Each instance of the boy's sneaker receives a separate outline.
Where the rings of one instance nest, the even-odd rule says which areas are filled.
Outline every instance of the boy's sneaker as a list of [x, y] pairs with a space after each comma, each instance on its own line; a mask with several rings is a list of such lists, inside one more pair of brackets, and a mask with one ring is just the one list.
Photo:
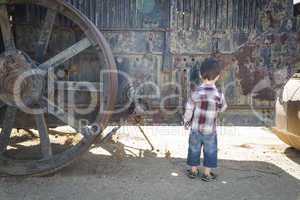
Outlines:
[[206, 181], [204, 182], [209, 182], [213, 181], [217, 179], [217, 175], [211, 172], [210, 175], [207, 175], [203, 174], [201, 178], [201, 180]]
[[187, 176], [192, 179], [195, 179], [198, 175], [199, 177], [199, 173], [200, 173], [198, 169], [196, 172], [194, 172], [191, 170], [187, 170]]

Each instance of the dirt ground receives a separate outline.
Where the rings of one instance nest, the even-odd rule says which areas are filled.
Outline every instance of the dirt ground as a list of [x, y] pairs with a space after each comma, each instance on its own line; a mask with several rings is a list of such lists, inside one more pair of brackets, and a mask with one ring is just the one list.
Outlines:
[[[188, 132], [181, 127], [168, 126], [154, 127], [126, 127], [119, 128], [110, 141], [97, 144], [80, 159], [70, 166], [50, 176], [37, 178], [10, 178], [6, 177], [0, 178], [0, 200], [9, 200], [24, 199], [29, 200], [50, 199], [95, 200], [103, 199], [154, 200], [158, 199], [187, 200], [191, 199], [254, 200], [300, 200], [300, 152], [293, 149], [284, 144], [266, 128], [244, 127], [222, 127], [219, 131], [219, 156], [220, 160], [218, 170], [219, 178], [216, 182], [204, 183], [200, 179], [190, 180], [185, 175], [186, 168], [185, 159], [187, 151]], [[147, 142], [141, 131], [145, 133], [149, 138], [151, 145]], [[113, 127], [109, 127], [105, 132], [109, 134]], [[150, 149], [153, 144], [154, 150]]]

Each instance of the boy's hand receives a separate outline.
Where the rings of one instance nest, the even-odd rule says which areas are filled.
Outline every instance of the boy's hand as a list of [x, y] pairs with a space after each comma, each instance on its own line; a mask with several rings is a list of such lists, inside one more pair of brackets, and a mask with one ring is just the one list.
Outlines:
[[184, 125], [185, 130], [188, 130], [190, 128], [191, 124], [191, 122], [185, 122]]

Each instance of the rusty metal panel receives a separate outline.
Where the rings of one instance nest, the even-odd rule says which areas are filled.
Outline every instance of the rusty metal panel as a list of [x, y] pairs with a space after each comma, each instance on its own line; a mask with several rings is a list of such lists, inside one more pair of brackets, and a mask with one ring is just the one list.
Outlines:
[[171, 44], [171, 51], [176, 53], [180, 52], [193, 53], [209, 53], [214, 51], [229, 52], [236, 51], [239, 46], [246, 42], [253, 32], [257, 32], [259, 21], [259, 15], [263, 7], [263, 2], [255, 0], [204, 0], [200, 1], [192, 0], [176, 0], [176, 3], [172, 9], [172, 29], [175, 30], [172, 34], [172, 38], [173, 44]]
[[115, 32], [109, 31], [103, 31], [103, 33], [106, 38], [110, 44], [110, 46], [115, 54], [126, 54], [130, 53], [135, 54], [142, 54], [146, 53], [157, 54], [162, 54], [162, 53], [164, 49], [164, 32], [143, 31], [119, 31]]
[[[157, 29], [168, 28], [169, 4], [169, 0], [158, 0], [160, 1], [152, 0], [64, 0], [71, 4], [78, 9], [88, 17], [101, 30], [106, 29]], [[27, 22], [34, 22], [37, 24], [41, 22], [44, 18], [46, 9], [35, 5], [26, 5], [26, 11], [22, 14], [23, 18], [25, 16]], [[73, 23], [65, 17], [59, 15], [56, 23], [62, 26], [67, 26], [72, 27]]]
[[[159, 84], [160, 74], [160, 68], [162, 64], [162, 56], [158, 55], [129, 55], [123, 54], [125, 55], [120, 55], [116, 56], [116, 61], [118, 68], [122, 73], [119, 74], [119, 87], [120, 91], [117, 102], [118, 105], [123, 105], [128, 102], [129, 98], [134, 98], [134, 96], [130, 96], [130, 90], [134, 90], [136, 95], [149, 95], [153, 93], [153, 86]], [[152, 107], [159, 107], [159, 99], [153, 99], [154, 101], [146, 102]], [[140, 87], [143, 83], [145, 87]], [[145, 83], [150, 83], [146, 85]]]
[[254, 29], [258, 21], [258, 15], [257, 8], [260, 7], [261, 1], [253, 0], [189, 0], [176, 0], [176, 29], [193, 30], [216, 31], [224, 31], [224, 29], [231, 29], [235, 30], [248, 32]]
[[165, 15], [169, 12], [165, 12], [168, 8], [169, 0], [158, 0], [160, 1], [152, 0], [65, 0], [77, 8], [81, 11], [88, 17], [101, 29], [115, 29], [113, 28], [121, 29], [136, 28], [140, 29], [145, 28], [164, 28], [168, 25], [164, 19], [166, 18]]

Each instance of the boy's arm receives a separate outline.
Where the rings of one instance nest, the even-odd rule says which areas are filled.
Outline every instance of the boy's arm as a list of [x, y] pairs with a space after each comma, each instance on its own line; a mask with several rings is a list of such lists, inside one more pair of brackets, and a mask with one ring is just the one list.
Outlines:
[[192, 121], [193, 113], [195, 108], [195, 104], [191, 98], [190, 97], [186, 104], [184, 116], [184, 125], [187, 125], [185, 124], [190, 123], [191, 119]]
[[225, 97], [223, 93], [221, 93], [220, 106], [219, 104], [220, 112], [224, 112], [227, 108], [228, 107]]

